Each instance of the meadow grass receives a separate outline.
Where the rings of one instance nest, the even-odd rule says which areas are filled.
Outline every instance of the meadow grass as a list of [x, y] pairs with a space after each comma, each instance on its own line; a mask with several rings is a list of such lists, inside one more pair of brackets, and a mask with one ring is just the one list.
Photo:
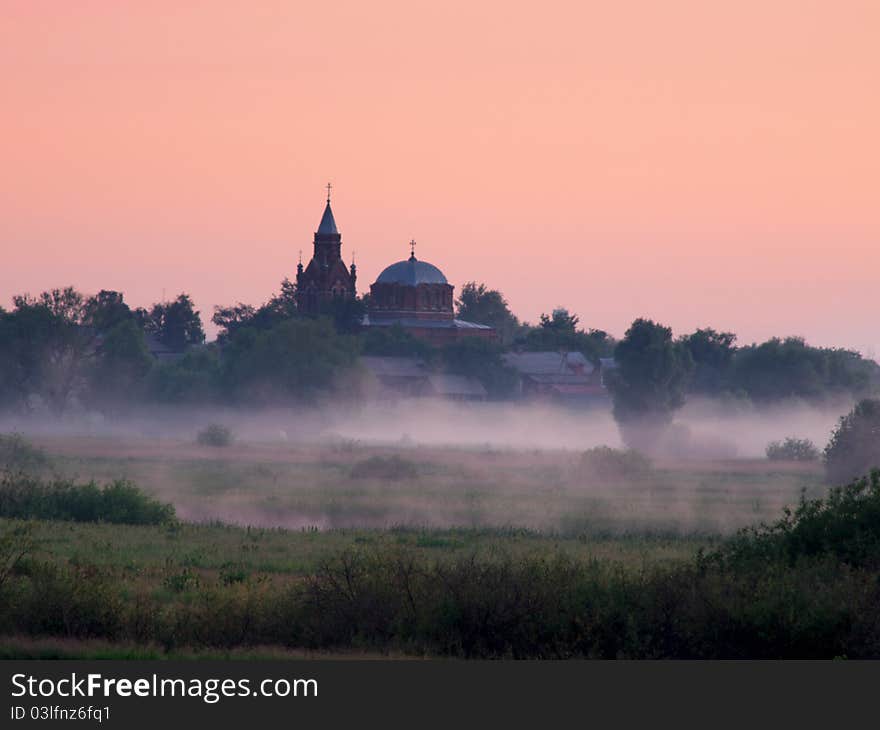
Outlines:
[[[215, 520], [268, 527], [370, 528], [387, 529], [401, 525], [433, 528], [518, 526], [545, 532], [727, 534], [757, 521], [773, 519], [784, 506], [794, 503], [804, 489], [810, 495], [821, 494], [823, 487], [819, 466], [754, 460], [660, 463], [620, 480], [595, 473], [576, 451], [502, 451], [487, 449], [360, 447], [346, 452], [334, 446], [238, 443], [223, 450], [195, 446], [191, 443], [48, 439], [42, 442], [57, 470], [65, 476], [102, 481], [130, 479], [150, 495], [173, 504], [182, 519], [199, 522]], [[394, 466], [394, 478], [383, 478], [380, 468]]]
[[619, 475], [587, 469], [579, 452], [394, 447], [356, 448], [236, 443], [219, 450], [181, 442], [47, 439], [41, 442], [59, 479], [132, 480], [152, 498], [173, 504], [181, 518], [159, 525], [0, 520], [11, 554], [16, 553], [15, 535], [26, 533], [27, 554], [0, 578], [0, 656], [219, 657], [388, 654], [473, 657], [874, 656], [880, 649], [876, 575], [868, 565], [851, 569], [820, 554], [790, 567], [771, 561], [730, 566], [722, 556], [735, 529], [775, 519], [802, 494], [813, 497], [825, 493], [817, 466], [752, 460], [654, 463]]

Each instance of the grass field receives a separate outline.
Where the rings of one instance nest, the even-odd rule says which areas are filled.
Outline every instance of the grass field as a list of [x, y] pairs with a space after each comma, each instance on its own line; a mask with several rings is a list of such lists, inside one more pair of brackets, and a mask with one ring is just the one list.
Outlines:
[[[393, 527], [458, 528], [514, 527], [563, 534], [725, 534], [758, 521], [775, 518], [783, 506], [795, 502], [802, 489], [812, 494], [822, 491], [821, 469], [816, 465], [769, 462], [763, 459], [658, 463], [648, 472], [623, 479], [599, 477], [582, 468], [580, 451], [460, 449], [419, 446], [393, 448], [368, 446], [353, 441], [327, 446], [244, 443], [221, 449], [168, 440], [143, 441], [80, 438], [44, 439], [37, 442], [53, 457], [54, 468], [63, 474], [102, 481], [125, 477], [160, 499], [173, 503], [182, 518], [195, 522], [214, 521], [270, 527], [334, 529], [351, 527], [388, 529]], [[355, 466], [377, 456], [410, 464], [416, 475], [391, 473], [372, 478], [353, 478]]]
[[[649, 595], [692, 570], [698, 549], [712, 550], [738, 528], [777, 518], [785, 505], [825, 492], [818, 466], [753, 460], [660, 462], [628, 476], [597, 474], [579, 452], [367, 445], [347, 441], [330, 446], [248, 443], [217, 449], [185, 441], [46, 437], [34, 441], [50, 457], [45, 471], [82, 480], [130, 479], [149, 494], [176, 507], [180, 522], [141, 526], [83, 522], [31, 521], [29, 550], [0, 598], [8, 602], [0, 647], [1, 656], [261, 656], [423, 654], [555, 656], [606, 654], [593, 636], [590, 650], [547, 644], [537, 638], [504, 639], [537, 616], [547, 617], [545, 603], [567, 613], [578, 596], [602, 588], [605, 601], [631, 603], [633, 589]], [[508, 616], [506, 628], [474, 628], [470, 645], [459, 625], [477, 603], [495, 594], [488, 612]], [[606, 650], [619, 656], [649, 653], [640, 637], [635, 646]], [[453, 639], [435, 634], [448, 620], [456, 627]], [[384, 635], [383, 620], [394, 626], [407, 640]], [[0, 519], [0, 533], [9, 533], [19, 523]], [[501, 636], [500, 643], [483, 646], [482, 634]]]

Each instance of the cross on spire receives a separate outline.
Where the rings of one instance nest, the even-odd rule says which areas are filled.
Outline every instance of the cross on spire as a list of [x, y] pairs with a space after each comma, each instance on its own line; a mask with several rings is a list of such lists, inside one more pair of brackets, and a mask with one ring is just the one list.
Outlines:
[[327, 202], [329, 205], [330, 201], [332, 185], [329, 181], [326, 186], [327, 190]]
[[416, 241], [412, 238], [409, 244], [411, 248], [411, 260], [415, 260], [414, 249], [415, 251]]

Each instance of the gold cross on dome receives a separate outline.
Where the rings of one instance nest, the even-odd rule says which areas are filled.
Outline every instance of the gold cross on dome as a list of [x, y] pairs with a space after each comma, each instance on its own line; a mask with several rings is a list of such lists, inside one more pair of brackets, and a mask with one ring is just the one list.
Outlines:
[[416, 241], [412, 238], [409, 244], [411, 248], [411, 255], [414, 259], [414, 250], [416, 245]]

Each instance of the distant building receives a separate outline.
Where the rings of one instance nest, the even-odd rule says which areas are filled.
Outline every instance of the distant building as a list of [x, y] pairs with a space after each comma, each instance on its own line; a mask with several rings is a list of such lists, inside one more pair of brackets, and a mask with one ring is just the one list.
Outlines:
[[468, 337], [476, 337], [494, 341], [497, 337], [494, 327], [456, 319], [454, 315], [454, 287], [449, 283], [440, 269], [432, 264], [416, 259], [414, 252], [415, 242], [411, 241], [413, 249], [409, 258], [395, 263], [385, 268], [371, 286], [368, 310], [362, 322], [364, 328], [400, 326], [412, 334], [433, 344], [444, 344]]
[[608, 392], [602, 383], [601, 372], [581, 352], [542, 351], [544, 352], [509, 352], [502, 356], [505, 364], [515, 370], [520, 378], [518, 389], [520, 396], [524, 398], [543, 399], [572, 404], [592, 404], [608, 400]]
[[145, 344], [148, 351], [153, 358], [160, 363], [171, 363], [180, 360], [184, 355], [186, 351], [173, 349], [163, 343], [153, 333], [145, 333], [144, 338]]
[[319, 312], [322, 304], [337, 298], [354, 298], [356, 294], [356, 268], [354, 262], [347, 268], [341, 257], [341, 235], [338, 231], [330, 203], [330, 187], [329, 183], [326, 206], [318, 228], [314, 235], [312, 258], [304, 269], [301, 260], [297, 266], [296, 289], [297, 306], [301, 311], [314, 314]]
[[479, 401], [487, 399], [487, 392], [479, 381], [471, 377], [430, 372], [424, 361], [418, 358], [404, 357], [384, 357], [366, 356], [361, 358], [362, 363], [375, 379], [380, 389], [375, 395], [381, 399], [396, 399], [404, 397], [430, 397], [462, 401]]

